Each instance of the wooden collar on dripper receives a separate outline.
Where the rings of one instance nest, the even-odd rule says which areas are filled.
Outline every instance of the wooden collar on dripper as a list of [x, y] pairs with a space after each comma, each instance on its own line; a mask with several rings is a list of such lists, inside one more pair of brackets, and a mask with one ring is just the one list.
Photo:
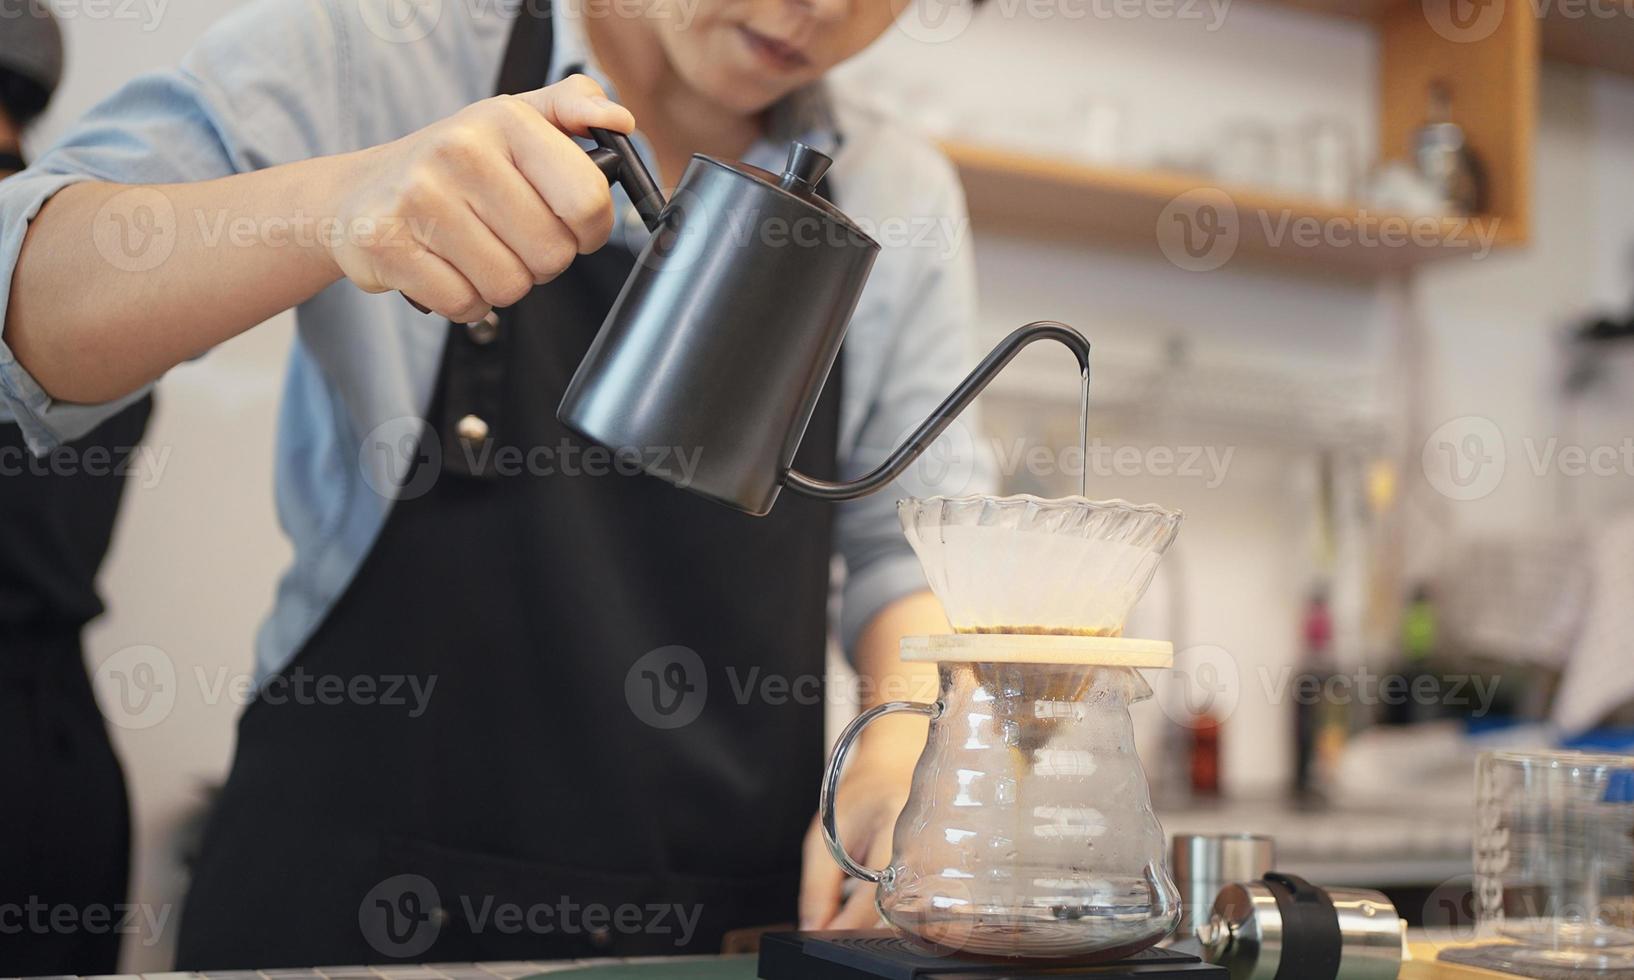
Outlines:
[[902, 637], [900, 649], [902, 660], [912, 662], [958, 662], [1120, 667], [1172, 669], [1174, 660], [1172, 642], [1115, 636], [1017, 633], [955, 633], [940, 635]]

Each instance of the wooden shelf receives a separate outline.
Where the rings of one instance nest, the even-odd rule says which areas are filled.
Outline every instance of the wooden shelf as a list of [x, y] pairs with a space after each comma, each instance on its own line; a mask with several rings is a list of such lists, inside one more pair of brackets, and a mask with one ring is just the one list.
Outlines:
[[[1616, 16], [1601, 18], [1594, 17], [1587, 3], [1553, 3], [1538, 20], [1540, 51], [1545, 58], [1634, 76], [1634, 17], [1620, 7]], [[1377, 22], [1404, 9], [1422, 9], [1422, 0], [1263, 0], [1272, 4], [1369, 22]], [[1507, 9], [1530, 12], [1534, 7], [1520, 0]]]
[[[954, 143], [943, 146], [960, 171], [975, 226], [1030, 236], [1105, 243], [1203, 272], [1217, 261], [1284, 265], [1312, 274], [1354, 278], [1371, 276], [1432, 261], [1483, 254], [1482, 241], [1496, 248], [1523, 241], [1523, 229], [1509, 229], [1501, 219], [1425, 219], [1320, 203], [1258, 190], [1220, 187], [1201, 177], [1169, 173], [1125, 170], [1029, 156], [982, 146]], [[1203, 228], [1233, 236], [1210, 249]], [[1198, 208], [1215, 209], [1200, 225]], [[1184, 237], [1189, 224], [1197, 234], [1189, 244]]]
[[[1238, 261], [1279, 263], [1314, 275], [1367, 277], [1437, 261], [1480, 258], [1495, 248], [1525, 244], [1529, 231], [1541, 27], [1524, 2], [1510, 2], [1509, 13], [1460, 33], [1469, 0], [1265, 0], [1329, 15], [1362, 19], [1375, 26], [1378, 36], [1378, 160], [1409, 160], [1435, 86], [1444, 85], [1451, 94], [1451, 117], [1462, 129], [1485, 174], [1484, 216], [1471, 219], [1429, 219], [1309, 200], [1256, 189], [1212, 186], [1207, 178], [1181, 174], [1132, 171], [1035, 158], [992, 148], [959, 144], [946, 147], [963, 177], [973, 219], [980, 225], [1027, 235], [1104, 241], [1199, 271]], [[1621, 55], [1634, 59], [1634, 42]]]
[[1551, 6], [1551, 13], [1543, 18], [1540, 24], [1542, 51], [1545, 57], [1587, 67], [1634, 75], [1634, 16], [1629, 16], [1626, 8], [1619, 8], [1619, 15], [1608, 19], [1600, 19], [1589, 16], [1573, 18], [1562, 15], [1558, 6]]

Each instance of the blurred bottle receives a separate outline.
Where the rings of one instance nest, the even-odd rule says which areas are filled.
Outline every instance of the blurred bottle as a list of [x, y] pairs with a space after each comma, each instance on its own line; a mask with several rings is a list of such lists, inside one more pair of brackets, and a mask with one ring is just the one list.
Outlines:
[[1434, 667], [1438, 630], [1438, 618], [1430, 589], [1422, 584], [1415, 588], [1402, 617], [1399, 655], [1391, 673], [1400, 679], [1395, 691], [1381, 699], [1381, 723], [1388, 725], [1408, 725], [1437, 718], [1443, 714], [1442, 682]]
[[1290, 694], [1293, 702], [1294, 766], [1293, 793], [1301, 801], [1320, 802], [1330, 788], [1349, 735], [1349, 705], [1332, 700], [1333, 689], [1331, 683], [1336, 666], [1332, 650], [1332, 620], [1325, 591], [1319, 588], [1313, 592], [1306, 606], [1302, 625], [1303, 645], [1299, 669], [1294, 676]]
[[1456, 214], [1471, 215], [1480, 213], [1485, 203], [1483, 170], [1478, 159], [1468, 145], [1464, 130], [1451, 120], [1451, 90], [1444, 80], [1435, 80], [1429, 85], [1426, 121], [1414, 134], [1414, 164], [1420, 175], [1434, 188], [1446, 211]]
[[1190, 755], [1190, 789], [1194, 799], [1214, 798], [1221, 795], [1221, 748], [1220, 743], [1221, 725], [1219, 719], [1209, 710], [1193, 717], [1189, 730], [1191, 738]]

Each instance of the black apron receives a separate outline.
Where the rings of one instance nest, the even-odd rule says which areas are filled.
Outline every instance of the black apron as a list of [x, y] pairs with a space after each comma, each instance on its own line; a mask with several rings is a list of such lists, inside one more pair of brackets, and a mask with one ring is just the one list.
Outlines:
[[[132, 453], [142, 438], [153, 403], [144, 397], [80, 440], [33, 461], [16, 424], [0, 425], [0, 641], [0, 908], [69, 908], [82, 915], [100, 907], [114, 916], [126, 898], [130, 843], [128, 802], [122, 771], [92, 691], [81, 646], [82, 627], [104, 610], [95, 583], [110, 543]], [[116, 971], [120, 933], [105, 929], [53, 929], [48, 920], [33, 916], [7, 924], [21, 929], [0, 940], [0, 976], [108, 974]]]
[[[567, 273], [498, 315], [498, 330], [451, 325], [429, 418], [439, 442], [407, 482], [420, 495], [398, 501], [354, 580], [301, 653], [241, 718], [235, 762], [210, 824], [181, 921], [180, 969], [258, 968], [404, 960], [434, 962], [718, 952], [726, 932], [795, 920], [803, 835], [815, 811], [824, 743], [822, 698], [832, 532], [828, 507], [787, 495], [769, 518], [748, 517], [622, 467], [571, 435], [553, 417], [566, 386], [635, 261], [617, 244], [577, 260]], [[507, 50], [498, 90], [524, 92], [548, 81], [550, 13], [523, 4]], [[833, 479], [840, 410], [837, 373], [824, 393], [800, 450], [800, 469]], [[373, 682], [372, 694], [335, 703], [312, 692]], [[490, 434], [480, 445], [460, 439], [480, 417]], [[402, 678], [433, 686], [422, 704]], [[405, 704], [385, 703], [394, 682]]]

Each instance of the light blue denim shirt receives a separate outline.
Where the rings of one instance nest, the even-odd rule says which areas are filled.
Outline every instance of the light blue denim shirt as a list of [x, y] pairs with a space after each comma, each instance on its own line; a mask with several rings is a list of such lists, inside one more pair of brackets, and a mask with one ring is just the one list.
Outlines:
[[[78, 180], [154, 185], [198, 181], [379, 144], [403, 136], [491, 95], [519, 0], [453, 0], [407, 5], [391, 0], [258, 0], [216, 23], [177, 69], [138, 77], [104, 101], [24, 173], [0, 183], [0, 281], [11, 283], [27, 225], [53, 193]], [[973, 274], [962, 193], [950, 164], [933, 147], [874, 114], [815, 89], [774, 111], [770, 134], [746, 159], [779, 170], [788, 138], [836, 150], [836, 202], [884, 246], [845, 340], [840, 453], [842, 476], [870, 471], [948, 393], [975, 363]], [[295, 553], [256, 644], [256, 671], [263, 679], [289, 662], [357, 571], [391, 508], [398, 475], [369, 443], [426, 414], [447, 333], [446, 321], [417, 314], [395, 294], [371, 295], [341, 281], [300, 306], [281, 406], [276, 471], [279, 520]], [[839, 632], [848, 651], [865, 623], [887, 603], [926, 586], [896, 519], [898, 496], [986, 491], [991, 464], [967, 436], [885, 492], [840, 506], [835, 543], [845, 565]], [[0, 342], [0, 416], [15, 419], [37, 452], [83, 435], [123, 404], [81, 405], [53, 401]], [[587, 49], [579, 5], [556, 3], [552, 81], [576, 64], [610, 88]], [[612, 247], [638, 248], [645, 232], [622, 196]], [[105, 268], [85, 269], [85, 276], [140, 274], [115, 253]]]

